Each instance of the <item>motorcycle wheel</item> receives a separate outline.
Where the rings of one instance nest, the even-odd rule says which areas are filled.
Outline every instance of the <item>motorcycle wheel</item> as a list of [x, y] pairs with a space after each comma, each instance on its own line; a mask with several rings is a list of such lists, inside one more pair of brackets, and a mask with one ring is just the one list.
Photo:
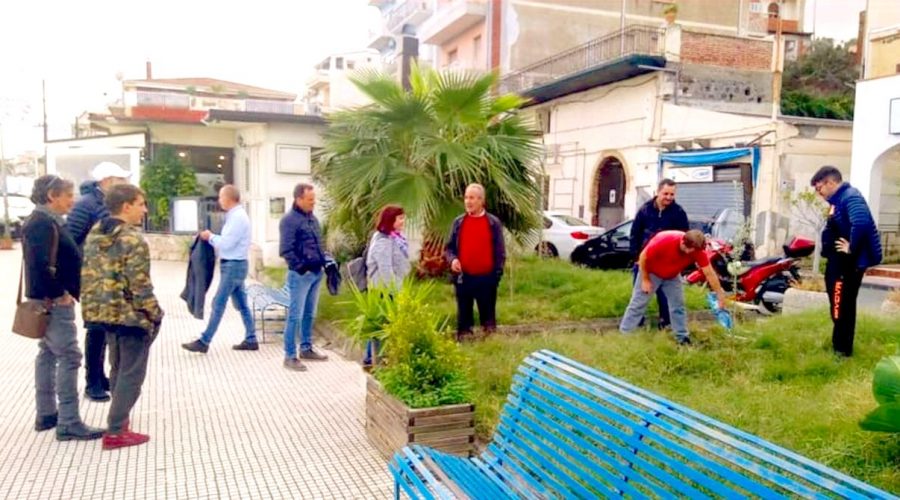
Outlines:
[[788, 279], [784, 276], [775, 276], [766, 281], [761, 287], [757, 295], [755, 303], [762, 305], [765, 309], [771, 313], [779, 313], [782, 309], [782, 302], [772, 302], [763, 300], [762, 298], [766, 292], [772, 292], [784, 294], [790, 285]]

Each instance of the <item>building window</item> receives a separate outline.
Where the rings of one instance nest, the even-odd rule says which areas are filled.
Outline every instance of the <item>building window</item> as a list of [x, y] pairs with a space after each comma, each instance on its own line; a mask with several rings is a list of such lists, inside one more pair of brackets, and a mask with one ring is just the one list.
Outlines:
[[457, 64], [458, 62], [458, 49], [454, 49], [448, 53], [447, 60], [447, 67], [451, 67]]
[[353, 70], [355, 65], [353, 61], [348, 60], [347, 63], [347, 69], [349, 70]]
[[774, 19], [780, 18], [779, 13], [779, 5], [775, 2], [773, 2], [769, 4], [768, 9], [768, 14], [769, 18]]
[[338, 69], [343, 69], [344, 67], [344, 61], [343, 57], [337, 57], [335, 60], [335, 68]]

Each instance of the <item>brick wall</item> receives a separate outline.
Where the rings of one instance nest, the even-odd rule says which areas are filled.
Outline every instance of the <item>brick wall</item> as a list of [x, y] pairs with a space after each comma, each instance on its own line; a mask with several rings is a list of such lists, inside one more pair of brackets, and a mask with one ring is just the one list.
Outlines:
[[681, 59], [683, 63], [695, 64], [761, 71], [768, 71], [771, 67], [772, 43], [767, 41], [685, 31], [682, 32], [681, 47]]

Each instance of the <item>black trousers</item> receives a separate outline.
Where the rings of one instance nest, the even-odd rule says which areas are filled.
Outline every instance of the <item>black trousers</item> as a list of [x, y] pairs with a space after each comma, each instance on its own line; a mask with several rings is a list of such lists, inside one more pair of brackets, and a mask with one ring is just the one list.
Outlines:
[[84, 351], [86, 383], [88, 388], [93, 388], [105, 390], [109, 390], [109, 380], [104, 373], [104, 368], [106, 348], [106, 331], [102, 328], [92, 327], [87, 328], [85, 339], [85, 346]]
[[471, 332], [474, 322], [474, 306], [477, 302], [481, 326], [486, 329], [496, 329], [496, 307], [498, 280], [494, 274], [479, 276], [460, 274], [455, 281], [455, 286], [457, 306], [457, 332]]
[[120, 334], [110, 331], [107, 335], [110, 352], [111, 372], [111, 402], [108, 414], [108, 428], [110, 433], [115, 434], [121, 433], [129, 419], [129, 415], [140, 394], [146, 375], [149, 354], [152, 338], [147, 335]]
[[831, 317], [834, 324], [833, 328], [832, 341], [834, 351], [845, 356], [852, 356], [853, 347], [857, 309], [857, 298], [865, 270], [856, 268], [855, 265], [845, 265], [837, 259], [830, 259], [826, 265], [825, 280], [829, 298]]

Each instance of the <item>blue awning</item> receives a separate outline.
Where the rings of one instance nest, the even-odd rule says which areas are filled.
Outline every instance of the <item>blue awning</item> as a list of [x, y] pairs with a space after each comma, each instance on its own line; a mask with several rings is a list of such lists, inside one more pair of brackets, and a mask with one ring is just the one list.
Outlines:
[[704, 166], [726, 164], [750, 156], [752, 168], [752, 181], [754, 188], [757, 183], [760, 151], [758, 146], [723, 149], [698, 150], [671, 152], [660, 154], [659, 159], [658, 173], [661, 179], [665, 161], [676, 166]]

